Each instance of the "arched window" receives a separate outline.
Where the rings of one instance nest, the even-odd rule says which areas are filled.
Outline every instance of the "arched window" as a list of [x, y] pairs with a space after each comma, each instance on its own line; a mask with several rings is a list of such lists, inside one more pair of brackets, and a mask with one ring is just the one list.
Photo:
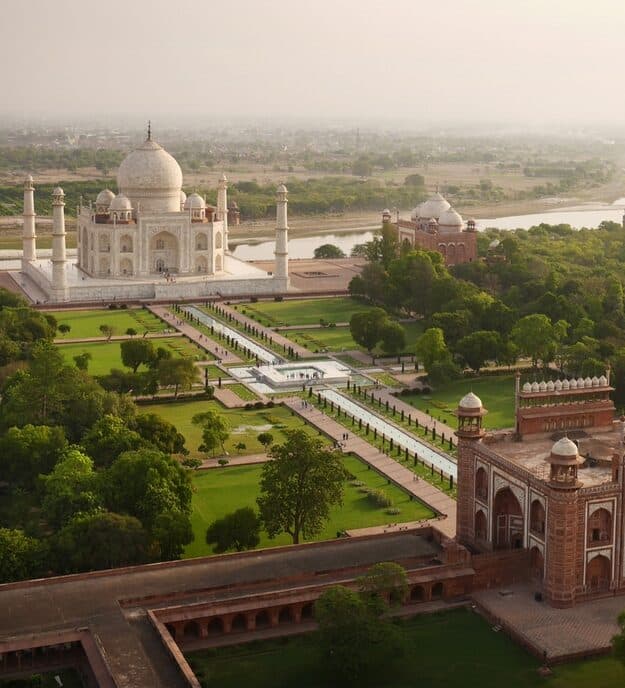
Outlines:
[[200, 233], [196, 235], [196, 250], [207, 250], [208, 246], [207, 235], [204, 233]]
[[133, 240], [131, 236], [127, 235], [123, 235], [120, 239], [120, 250], [122, 253], [133, 252]]
[[545, 510], [541, 501], [537, 499], [532, 502], [530, 512], [530, 530], [536, 534], [543, 536], [545, 532]]
[[222, 247], [222, 236], [221, 232], [217, 232], [215, 236], [215, 248], [217, 249], [221, 249]]
[[588, 520], [588, 542], [589, 546], [600, 544], [604, 544], [610, 542], [612, 538], [612, 517], [609, 511], [603, 507], [594, 511]]
[[475, 492], [477, 498], [483, 501], [487, 501], [488, 497], [488, 476], [486, 471], [483, 467], [479, 467], [476, 472], [475, 483]]
[[215, 259], [215, 271], [217, 272], [222, 270], [222, 260], [221, 255], [217, 255]]
[[487, 521], [484, 513], [481, 509], [476, 512], [475, 517], [475, 538], [481, 540], [487, 540]]
[[165, 247], [165, 243], [163, 239], [157, 239], [155, 243], [155, 248], [158, 250], [163, 250]]

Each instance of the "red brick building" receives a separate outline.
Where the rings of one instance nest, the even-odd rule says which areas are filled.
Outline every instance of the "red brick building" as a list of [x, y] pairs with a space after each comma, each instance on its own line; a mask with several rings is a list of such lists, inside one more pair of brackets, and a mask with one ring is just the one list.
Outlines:
[[623, 443], [625, 423], [615, 420], [608, 376], [521, 384], [517, 375], [516, 392], [516, 429], [487, 433], [481, 423], [486, 412], [477, 396], [469, 392], [458, 406], [458, 485], [457, 540], [475, 553], [521, 549], [528, 549], [532, 577], [550, 604], [564, 608], [593, 597], [625, 592], [623, 480]]
[[[410, 220], [401, 219], [397, 216], [396, 224], [399, 242], [406, 242], [415, 247], [430, 251], [437, 251], [442, 254], [447, 265], [460, 264], [477, 260], [477, 239], [475, 221], [467, 220], [466, 226], [461, 216], [451, 206], [442, 195], [437, 192], [432, 196], [412, 211]], [[383, 222], [391, 222], [391, 215], [389, 210], [383, 210]]]

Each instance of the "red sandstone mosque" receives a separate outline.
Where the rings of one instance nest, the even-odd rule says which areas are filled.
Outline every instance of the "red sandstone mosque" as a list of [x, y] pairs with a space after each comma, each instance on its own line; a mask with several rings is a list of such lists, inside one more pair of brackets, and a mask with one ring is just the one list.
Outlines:
[[458, 405], [458, 474], [457, 541], [474, 553], [514, 550], [528, 550], [531, 576], [547, 602], [555, 607], [567, 607], [598, 596], [625, 593], [624, 498], [623, 456], [625, 421], [614, 419], [615, 407], [610, 398], [609, 372], [600, 377], [521, 383], [518, 374], [516, 384], [516, 427], [508, 431], [485, 432], [482, 421], [486, 411], [476, 394], [468, 393]]
[[[446, 199], [438, 191], [423, 203], [414, 208], [411, 214], [410, 220], [397, 218], [395, 224], [400, 244], [405, 242], [415, 247], [430, 251], [436, 251], [442, 254], [447, 265], [460, 264], [477, 260], [477, 241], [475, 221], [470, 219], [465, 223], [459, 213], [454, 210]], [[392, 223], [391, 210], [384, 209], [382, 216], [383, 222]]]

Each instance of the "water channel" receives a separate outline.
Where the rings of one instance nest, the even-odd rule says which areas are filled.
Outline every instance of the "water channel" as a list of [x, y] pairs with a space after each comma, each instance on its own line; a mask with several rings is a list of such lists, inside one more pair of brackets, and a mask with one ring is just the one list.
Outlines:
[[403, 449], [407, 449], [412, 455], [417, 454], [420, 459], [442, 470], [445, 474], [453, 476], [454, 481], [457, 477], [457, 465], [452, 459], [421, 442], [412, 436], [386, 421], [377, 415], [334, 390], [320, 390], [321, 396], [356, 418], [362, 419], [363, 423], [368, 423], [371, 429], [376, 429], [379, 435], [383, 434], [386, 439], [393, 439], [394, 443]]

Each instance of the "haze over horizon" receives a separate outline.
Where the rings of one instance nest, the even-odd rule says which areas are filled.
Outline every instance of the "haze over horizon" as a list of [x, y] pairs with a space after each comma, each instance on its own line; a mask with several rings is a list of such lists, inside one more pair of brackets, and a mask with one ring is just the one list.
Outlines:
[[44, 118], [109, 120], [161, 118], [170, 121], [242, 119], [279, 120], [380, 120], [412, 122], [416, 125], [505, 122], [533, 127], [546, 125], [615, 124], [625, 121], [625, 99], [621, 92], [623, 36], [625, 32], [625, 4], [610, 0], [527, 0], [522, 2], [443, 0], [427, 5], [409, 0], [323, 0], [288, 3], [271, 0], [243, 0], [211, 6], [198, 0], [154, 0], [110, 1], [104, 5], [67, 0], [4, 4], [0, 29], [0, 72], [3, 96], [0, 102], [0, 116], [29, 120]]

